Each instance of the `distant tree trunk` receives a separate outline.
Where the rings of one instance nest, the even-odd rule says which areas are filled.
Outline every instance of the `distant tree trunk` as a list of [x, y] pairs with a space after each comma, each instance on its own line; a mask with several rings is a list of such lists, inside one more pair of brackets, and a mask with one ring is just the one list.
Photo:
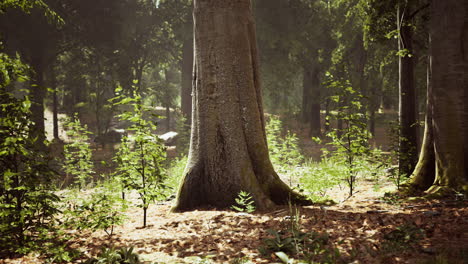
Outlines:
[[303, 68], [303, 80], [302, 84], [303, 88], [302, 100], [301, 119], [302, 123], [307, 123], [309, 122], [309, 118], [311, 114], [311, 107], [310, 107], [312, 99], [312, 91], [311, 87], [312, 79], [311, 73], [309, 67], [308, 67], [304, 65]]
[[413, 171], [418, 159], [417, 152], [417, 125], [415, 87], [414, 82], [414, 63], [412, 55], [413, 51], [412, 42], [412, 31], [411, 27], [406, 20], [410, 13], [409, 6], [399, 7], [398, 12], [398, 20], [400, 33], [398, 40], [398, 45], [399, 51], [405, 51], [409, 53], [409, 55], [399, 55], [399, 123], [400, 129], [399, 152], [401, 153], [399, 161], [399, 171], [400, 175], [410, 175]]
[[50, 76], [51, 88], [54, 90], [53, 95], [53, 134], [54, 140], [60, 140], [59, 136], [58, 117], [58, 108], [57, 87], [57, 78], [54, 66], [52, 66], [54, 65], [50, 66]]
[[[431, 77], [432, 111], [428, 111], [428, 120], [432, 116], [432, 126], [427, 123], [422, 154], [418, 164], [417, 169], [413, 175], [412, 186], [425, 190], [427, 183], [434, 179], [432, 186], [428, 189], [429, 193], [445, 194], [454, 190], [468, 192], [468, 84], [468, 30], [468, 2], [456, 0], [436, 0], [431, 3]], [[431, 145], [433, 146], [434, 164], [431, 159], [432, 152]]]
[[319, 71], [318, 67], [314, 67], [313, 71], [311, 73], [311, 94], [312, 92], [310, 107], [310, 114], [309, 118], [310, 128], [310, 133], [309, 135], [313, 137], [317, 137], [321, 135], [321, 120], [320, 113], [321, 109], [320, 105], [321, 99], [320, 87]]
[[166, 112], [166, 130], [169, 131], [171, 130], [171, 119], [170, 104], [171, 106], [170, 100], [171, 102], [170, 91], [171, 79], [170, 74], [171, 74], [169, 70], [167, 68], [165, 71], [165, 79], [166, 83], [165, 94], [165, 99], [164, 97]]
[[[181, 96], [181, 108], [183, 116], [186, 118], [186, 122], [189, 126], [191, 122], [192, 98], [192, 79], [193, 67], [193, 37], [191, 37], [184, 40], [183, 46], [182, 61], [182, 72], [181, 70], [182, 75]], [[193, 36], [193, 24], [190, 22], [190, 35]]]
[[269, 158], [264, 122], [261, 90], [259, 80], [258, 59], [255, 29], [250, 0], [194, 0], [195, 40], [195, 65], [193, 95], [192, 130], [190, 151], [184, 178], [173, 211], [192, 210], [199, 207], [227, 208], [233, 204], [240, 190], [250, 192], [258, 209], [267, 209], [276, 204], [285, 204], [289, 201], [308, 203], [305, 199], [292, 191], [286, 184], [282, 182], [274, 170]]
[[37, 139], [36, 143], [38, 147], [42, 148], [45, 146], [44, 141], [46, 138], [45, 134], [44, 113], [44, 100], [46, 93], [44, 81], [44, 73], [45, 67], [43, 58], [40, 54], [36, 54], [32, 57], [31, 64], [35, 72], [34, 76], [34, 80], [30, 88], [31, 92], [31, 102], [32, 100], [31, 111], [32, 115], [31, 118], [34, 123], [34, 129], [32, 130]]

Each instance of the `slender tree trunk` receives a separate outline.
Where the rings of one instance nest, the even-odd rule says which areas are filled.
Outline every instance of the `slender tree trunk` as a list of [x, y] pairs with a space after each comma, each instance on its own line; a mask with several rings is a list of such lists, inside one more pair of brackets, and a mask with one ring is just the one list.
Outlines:
[[[183, 116], [186, 118], [186, 122], [189, 126], [191, 122], [192, 99], [192, 95], [193, 63], [193, 37], [184, 40], [183, 46], [182, 63], [182, 74], [181, 97], [181, 108]], [[194, 24], [190, 23], [190, 35], [193, 36], [193, 25]]]
[[193, 95], [192, 126], [191, 144], [184, 178], [173, 210], [178, 211], [190, 210], [201, 207], [227, 208], [233, 204], [235, 198], [241, 190], [250, 192], [258, 209], [267, 209], [276, 204], [285, 204], [289, 201], [306, 203], [304, 198], [293, 192], [277, 175], [269, 159], [264, 122], [261, 90], [259, 81], [258, 58], [255, 30], [250, 0], [194, 0], [195, 42], [195, 65]]
[[44, 60], [40, 54], [36, 54], [36, 56], [32, 58], [32, 66], [35, 72], [34, 78], [35, 78], [34, 82], [30, 89], [31, 91], [31, 97], [32, 104], [31, 106], [32, 120], [34, 123], [34, 129], [32, 130], [34, 134], [37, 138], [36, 145], [40, 148], [45, 148], [44, 141], [46, 138], [45, 134], [44, 113], [44, 100], [46, 92], [44, 81], [44, 71], [45, 67], [44, 64]]
[[415, 96], [414, 73], [414, 63], [412, 55], [413, 51], [412, 44], [412, 31], [411, 26], [407, 25], [406, 20], [410, 13], [408, 6], [398, 8], [398, 20], [400, 32], [398, 43], [398, 47], [400, 51], [404, 50], [409, 53], [409, 55], [399, 56], [399, 123], [400, 129], [399, 152], [401, 153], [399, 163], [399, 171], [400, 175], [410, 175], [413, 171], [417, 162], [418, 155], [417, 150], [417, 127], [416, 104]]
[[171, 106], [170, 100], [171, 102], [170, 93], [170, 83], [171, 85], [170, 71], [166, 69], [165, 72], [165, 78], [166, 84], [165, 93], [165, 97], [166, 115], [166, 130], [169, 131], [171, 130], [171, 121], [170, 104]]

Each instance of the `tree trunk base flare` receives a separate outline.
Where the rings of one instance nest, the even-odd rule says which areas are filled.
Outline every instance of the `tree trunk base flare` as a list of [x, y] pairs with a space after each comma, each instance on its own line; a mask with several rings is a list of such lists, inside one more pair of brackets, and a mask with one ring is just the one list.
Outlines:
[[193, 93], [192, 98], [192, 123], [190, 149], [188, 160], [173, 212], [178, 212], [206, 208], [226, 209], [232, 206], [241, 190], [250, 193], [258, 210], [267, 210], [277, 205], [290, 202], [304, 206], [312, 203], [304, 197], [292, 191], [279, 177], [274, 170], [269, 158], [264, 121], [261, 90], [259, 81], [258, 58], [253, 17], [250, 0], [223, 1], [215, 0], [195, 0], [194, 5], [195, 37]]
[[184, 180], [180, 188], [176, 203], [171, 210], [173, 212], [182, 212], [197, 209], [225, 209], [235, 205], [235, 199], [240, 191], [245, 191], [249, 193], [254, 200], [256, 209], [260, 211], [267, 211], [275, 208], [276, 205], [287, 205], [288, 203], [305, 206], [313, 203], [305, 197], [293, 191], [284, 183], [280, 179], [276, 173], [259, 175], [254, 173], [251, 168], [245, 171], [244, 177], [237, 179], [232, 178], [225, 181], [217, 182], [209, 177], [211, 176], [206, 171], [199, 163], [191, 166], [185, 175]]
[[453, 188], [445, 186], [441, 186], [433, 185], [426, 191], [425, 192], [425, 198], [432, 199], [437, 199], [441, 198], [454, 197], [457, 193], [458, 195], [459, 191]]

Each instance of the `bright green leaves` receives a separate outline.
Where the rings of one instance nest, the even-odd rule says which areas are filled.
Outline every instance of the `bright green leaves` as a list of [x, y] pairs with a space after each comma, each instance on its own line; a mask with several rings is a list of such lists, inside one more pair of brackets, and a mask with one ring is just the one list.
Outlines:
[[244, 191], [240, 191], [237, 198], [235, 198], [235, 204], [231, 206], [232, 209], [237, 211], [240, 212], [245, 212], [250, 213], [254, 212], [256, 208], [255, 207], [254, 201], [250, 193]]

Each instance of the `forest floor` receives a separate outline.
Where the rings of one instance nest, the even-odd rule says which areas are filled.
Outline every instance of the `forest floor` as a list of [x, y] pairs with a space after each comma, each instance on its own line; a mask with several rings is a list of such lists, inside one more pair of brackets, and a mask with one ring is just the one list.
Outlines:
[[[268, 230], [287, 231], [292, 223], [291, 219], [298, 219], [297, 224], [304, 233], [316, 232], [321, 233], [326, 232], [329, 236], [329, 244], [340, 251], [339, 263], [440, 263], [461, 264], [468, 263], [468, 201], [452, 200], [436, 200], [402, 201], [382, 196], [384, 188], [376, 190], [372, 182], [361, 182], [354, 196], [337, 204], [329, 206], [318, 205], [302, 207], [277, 207], [274, 211], [247, 213], [229, 211], [203, 210], [181, 213], [170, 213], [171, 201], [149, 206], [148, 215], [148, 223], [146, 228], [142, 228], [142, 210], [135, 205], [130, 207], [126, 212], [127, 219], [124, 225], [115, 227], [113, 236], [109, 236], [103, 231], [90, 232], [71, 230], [75, 238], [67, 243], [71, 248], [77, 249], [89, 256], [95, 256], [105, 247], [133, 247], [145, 263], [236, 263], [232, 260], [243, 258], [248, 259], [253, 263], [282, 263], [274, 254], [262, 256], [259, 251], [265, 239], [272, 238]], [[27, 256], [20, 259], [0, 261], [0, 263], [40, 263], [38, 258]], [[346, 190], [337, 188], [333, 195], [337, 195]], [[134, 203], [138, 203], [136, 196], [130, 199]], [[213, 262], [201, 262], [209, 258]], [[315, 250], [321, 251], [326, 247]], [[320, 253], [326, 254], [327, 250]]]
[[[90, 255], [95, 255], [104, 247], [134, 247], [144, 261], [164, 263], [196, 263], [197, 259], [211, 258], [214, 263], [228, 263], [237, 258], [247, 258], [254, 263], [267, 263], [282, 262], [273, 255], [263, 256], [258, 252], [263, 240], [272, 237], [267, 231], [271, 229], [276, 231], [287, 230], [297, 210], [299, 227], [304, 232], [327, 232], [332, 245], [340, 250], [340, 259], [348, 263], [468, 263], [468, 201], [443, 200], [400, 202], [390, 199], [383, 199], [382, 194], [373, 190], [371, 182], [361, 184], [356, 194], [351, 198], [333, 206], [280, 207], [270, 212], [249, 214], [230, 211], [197, 211], [181, 213], [169, 213], [171, 202], [150, 206], [148, 214], [148, 226], [142, 229], [142, 210], [136, 207], [129, 209], [126, 214], [128, 218], [125, 224], [116, 228], [113, 236], [108, 236], [102, 231], [91, 233], [87, 232], [79, 234], [75, 240], [70, 242], [71, 247], [79, 248]], [[431, 260], [443, 259], [448, 262], [431, 262]]]

